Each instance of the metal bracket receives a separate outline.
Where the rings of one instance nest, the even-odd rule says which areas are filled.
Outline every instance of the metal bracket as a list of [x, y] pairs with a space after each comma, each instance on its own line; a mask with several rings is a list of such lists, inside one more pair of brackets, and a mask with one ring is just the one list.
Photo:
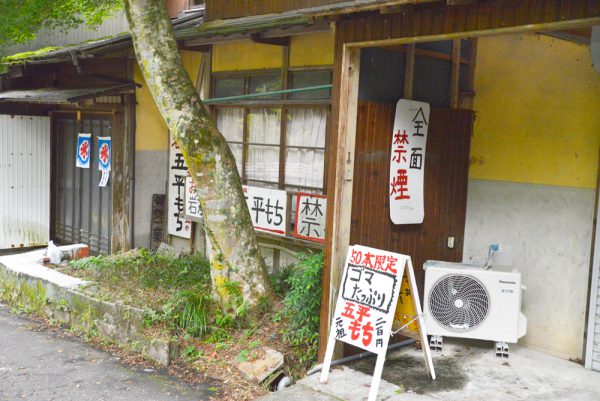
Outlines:
[[443, 348], [443, 336], [433, 335], [430, 340], [430, 347], [432, 350], [442, 352]]
[[509, 356], [509, 348], [508, 343], [504, 342], [496, 342], [496, 357], [504, 358], [508, 358]]

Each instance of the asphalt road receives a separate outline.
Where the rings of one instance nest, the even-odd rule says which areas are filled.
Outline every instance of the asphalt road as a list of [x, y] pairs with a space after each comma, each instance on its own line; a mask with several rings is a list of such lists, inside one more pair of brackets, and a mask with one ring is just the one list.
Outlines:
[[211, 393], [207, 388], [199, 386], [194, 387], [178, 383], [170, 378], [155, 372], [147, 372], [119, 364], [116, 357], [69, 338], [63, 338], [50, 332], [39, 331], [37, 324], [26, 319], [12, 314], [6, 306], [0, 305], [0, 401], [26, 400], [31, 401], [88, 401], [150, 401], [173, 400], [189, 401], [208, 400]]

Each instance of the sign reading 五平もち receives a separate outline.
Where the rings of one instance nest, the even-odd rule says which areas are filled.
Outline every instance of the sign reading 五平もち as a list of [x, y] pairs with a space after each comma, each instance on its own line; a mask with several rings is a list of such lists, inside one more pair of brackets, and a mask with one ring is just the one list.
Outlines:
[[285, 235], [287, 223], [287, 195], [285, 191], [249, 186], [243, 186], [243, 191], [252, 220], [253, 225], [256, 230], [278, 235]]
[[377, 354], [386, 352], [401, 282], [401, 274], [406, 263], [406, 256], [362, 246], [352, 246], [349, 252], [344, 271], [333, 321], [336, 339]]
[[183, 153], [180, 150], [172, 135], [170, 135], [169, 171], [168, 174], [168, 217], [167, 221], [169, 234], [188, 239], [191, 237], [191, 221], [185, 218], [185, 202], [186, 178], [188, 175], [188, 168], [183, 157]]
[[423, 194], [426, 148], [430, 109], [429, 104], [405, 99], [400, 99], [397, 104], [392, 135], [389, 190], [390, 208], [390, 218], [394, 224], [422, 224], [424, 217], [424, 198]]

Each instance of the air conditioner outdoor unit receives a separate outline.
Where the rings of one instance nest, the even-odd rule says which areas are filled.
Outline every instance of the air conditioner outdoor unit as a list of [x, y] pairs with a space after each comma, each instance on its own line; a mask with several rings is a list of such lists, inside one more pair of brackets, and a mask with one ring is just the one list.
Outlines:
[[434, 261], [427, 261], [424, 266], [425, 272], [424, 309], [427, 331], [432, 337], [431, 344], [434, 349], [442, 349], [442, 336], [496, 341], [496, 355], [508, 357], [508, 343], [516, 343], [518, 339], [526, 334], [527, 319], [521, 312], [521, 301], [522, 289], [520, 272], [512, 267], [499, 266], [487, 269], [464, 264]]

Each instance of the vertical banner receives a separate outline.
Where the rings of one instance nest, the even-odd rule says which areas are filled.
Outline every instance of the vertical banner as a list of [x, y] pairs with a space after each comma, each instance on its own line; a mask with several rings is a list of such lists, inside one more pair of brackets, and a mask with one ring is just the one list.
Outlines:
[[151, 249], [156, 250], [161, 243], [165, 241], [165, 204], [166, 200], [164, 194], [153, 194], [152, 197], [151, 225], [150, 224], [151, 236]]
[[183, 155], [174, 139], [172, 135], [170, 135], [169, 169], [168, 176], [168, 217], [167, 221], [168, 227], [168, 234], [189, 239], [191, 236], [191, 221], [185, 218], [185, 208], [186, 178], [188, 175], [188, 168], [183, 157]]
[[324, 243], [325, 237], [326, 207], [327, 209], [327, 197], [323, 195], [319, 195], [304, 193], [298, 193], [296, 205], [296, 218], [294, 230], [294, 236], [306, 240]]
[[429, 123], [430, 107], [428, 103], [412, 101], [405, 99], [400, 99], [397, 104], [392, 135], [389, 196], [390, 202], [390, 218], [394, 224], [422, 224], [424, 217], [424, 176], [427, 136]]
[[252, 220], [253, 225], [256, 230], [278, 235], [285, 236], [287, 224], [287, 195], [285, 191], [249, 186], [243, 186], [243, 191]]
[[111, 171], [111, 137], [98, 137], [98, 163], [99, 161], [98, 167], [100, 171]]
[[91, 140], [91, 134], [87, 133], [79, 133], [78, 136], [77, 146], [76, 163], [76, 167], [83, 168], [90, 168]]

